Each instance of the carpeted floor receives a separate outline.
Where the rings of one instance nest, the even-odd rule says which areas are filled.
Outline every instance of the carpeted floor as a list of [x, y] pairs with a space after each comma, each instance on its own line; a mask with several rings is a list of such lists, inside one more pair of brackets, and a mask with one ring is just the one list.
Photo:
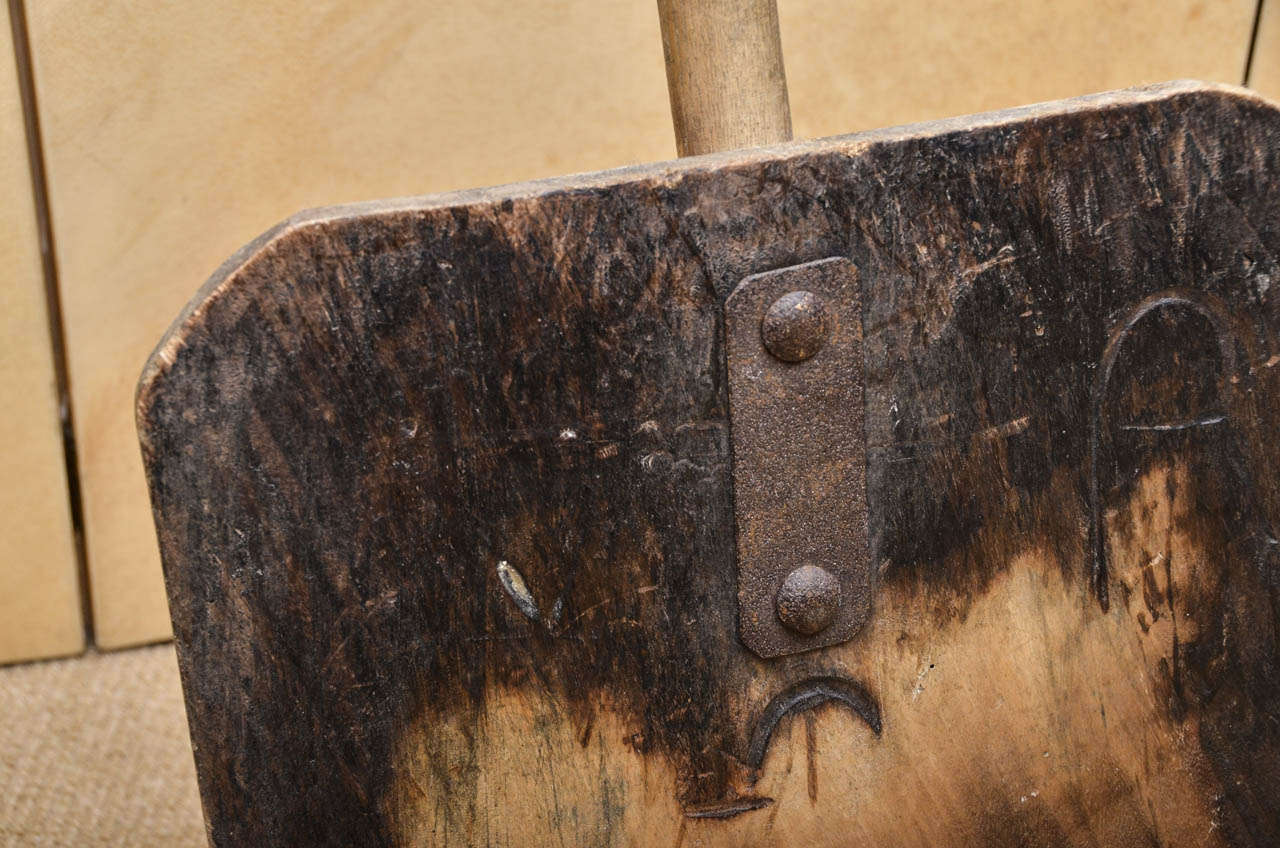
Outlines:
[[0, 846], [74, 846], [80, 848], [112, 846], [181, 848], [206, 845], [173, 645], [159, 646], [0, 668]]

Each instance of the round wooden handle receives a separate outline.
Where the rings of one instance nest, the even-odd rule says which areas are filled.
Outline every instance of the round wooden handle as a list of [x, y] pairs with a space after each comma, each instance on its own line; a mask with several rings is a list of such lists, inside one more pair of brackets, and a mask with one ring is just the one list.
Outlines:
[[791, 122], [775, 0], [658, 0], [666, 67], [678, 154], [682, 156], [765, 145], [791, 139]]

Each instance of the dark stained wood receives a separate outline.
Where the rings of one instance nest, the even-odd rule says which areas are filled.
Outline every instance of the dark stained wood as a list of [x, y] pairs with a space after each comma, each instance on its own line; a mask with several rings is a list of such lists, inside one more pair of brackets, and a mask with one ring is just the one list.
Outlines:
[[[138, 409], [206, 813], [214, 845], [1280, 845], [1280, 572], [1277, 568], [1280, 289], [1280, 116], [1270, 104], [1236, 89], [1179, 84], [866, 135], [525, 186], [305, 213], [264, 236], [220, 269], [159, 347], [142, 378]], [[746, 276], [837, 255], [857, 266], [862, 304], [871, 550], [878, 572], [869, 622], [844, 645], [763, 661], [739, 643], [723, 301]]]

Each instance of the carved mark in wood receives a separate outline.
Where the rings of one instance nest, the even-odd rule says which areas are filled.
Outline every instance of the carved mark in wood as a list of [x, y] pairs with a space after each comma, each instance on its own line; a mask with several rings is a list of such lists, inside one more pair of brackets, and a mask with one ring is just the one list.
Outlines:
[[809, 678], [796, 683], [774, 696], [767, 705], [755, 725], [748, 748], [746, 762], [757, 770], [761, 768], [773, 733], [782, 718], [829, 702], [844, 705], [869, 726], [878, 736], [883, 730], [878, 706], [872, 697], [855, 683], [838, 676]]
[[[1100, 489], [1100, 465], [1116, 462], [1114, 450], [1116, 439], [1125, 438], [1150, 443], [1164, 434], [1168, 439], [1181, 440], [1185, 432], [1210, 428], [1227, 428], [1221, 436], [1223, 459], [1245, 491], [1258, 491], [1255, 471], [1241, 451], [1234, 432], [1258, 429], [1260, 422], [1248, 418], [1232, 422], [1229, 410], [1240, 407], [1229, 399], [1240, 391], [1241, 372], [1237, 361], [1241, 344], [1232, 328], [1233, 322], [1226, 306], [1212, 294], [1193, 291], [1169, 291], [1150, 296], [1132, 309], [1112, 333], [1098, 370], [1093, 393], [1090, 446], [1090, 535], [1093, 557], [1091, 585], [1104, 611], [1109, 605], [1107, 554]], [[1148, 403], [1149, 410], [1134, 410], [1134, 397], [1113, 398], [1113, 379], [1118, 361], [1140, 326], [1164, 319], [1166, 331], [1142, 342], [1132, 360], [1147, 356], [1146, 373], [1134, 377], [1153, 381], [1162, 377], [1169, 382], [1161, 387], [1160, 405]], [[1109, 404], [1130, 406], [1120, 421], [1107, 414]], [[1274, 529], [1266, 527], [1267, 538], [1275, 538]], [[1205, 361], [1205, 352], [1216, 355]]]
[[[1130, 311], [1113, 333], [1102, 358], [1094, 385], [1090, 443], [1090, 535], [1094, 556], [1091, 584], [1103, 609], [1109, 606], [1106, 561], [1106, 540], [1102, 531], [1101, 502], [1099, 491], [1099, 466], [1113, 439], [1112, 428], [1130, 432], [1176, 432], [1196, 427], [1212, 426], [1226, 422], [1225, 406], [1220, 399], [1230, 388], [1225, 384], [1237, 373], [1235, 344], [1223, 306], [1201, 292], [1161, 292], [1146, 299]], [[1175, 402], [1173, 415], [1166, 420], [1110, 421], [1105, 414], [1113, 372], [1126, 342], [1144, 320], [1166, 317], [1179, 312], [1190, 312], [1204, 319], [1208, 327], [1192, 322], [1179, 322], [1162, 340], [1160, 353], [1170, 354], [1193, 347], [1196, 341], [1204, 341], [1203, 330], [1207, 329], [1219, 356], [1218, 365], [1206, 374], [1205, 385], [1195, 386], [1203, 372], [1189, 369], [1175, 378], [1175, 388], [1195, 394], [1189, 406]]]

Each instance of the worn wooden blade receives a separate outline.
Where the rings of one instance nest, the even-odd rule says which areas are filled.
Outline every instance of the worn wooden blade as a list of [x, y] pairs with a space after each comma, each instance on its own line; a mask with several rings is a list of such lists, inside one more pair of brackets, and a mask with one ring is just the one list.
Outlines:
[[[1280, 573], [1277, 561], [1280, 286], [1280, 116], [1272, 105], [1236, 88], [1173, 84], [904, 129], [522, 186], [305, 213], [265, 235], [221, 268], [161, 344], [142, 377], [138, 408], [206, 814], [215, 845], [1272, 845], [1280, 843]], [[862, 307], [870, 554], [876, 573], [870, 618], [849, 642], [768, 661], [739, 641], [723, 301], [746, 276], [835, 256], [856, 267]]]

